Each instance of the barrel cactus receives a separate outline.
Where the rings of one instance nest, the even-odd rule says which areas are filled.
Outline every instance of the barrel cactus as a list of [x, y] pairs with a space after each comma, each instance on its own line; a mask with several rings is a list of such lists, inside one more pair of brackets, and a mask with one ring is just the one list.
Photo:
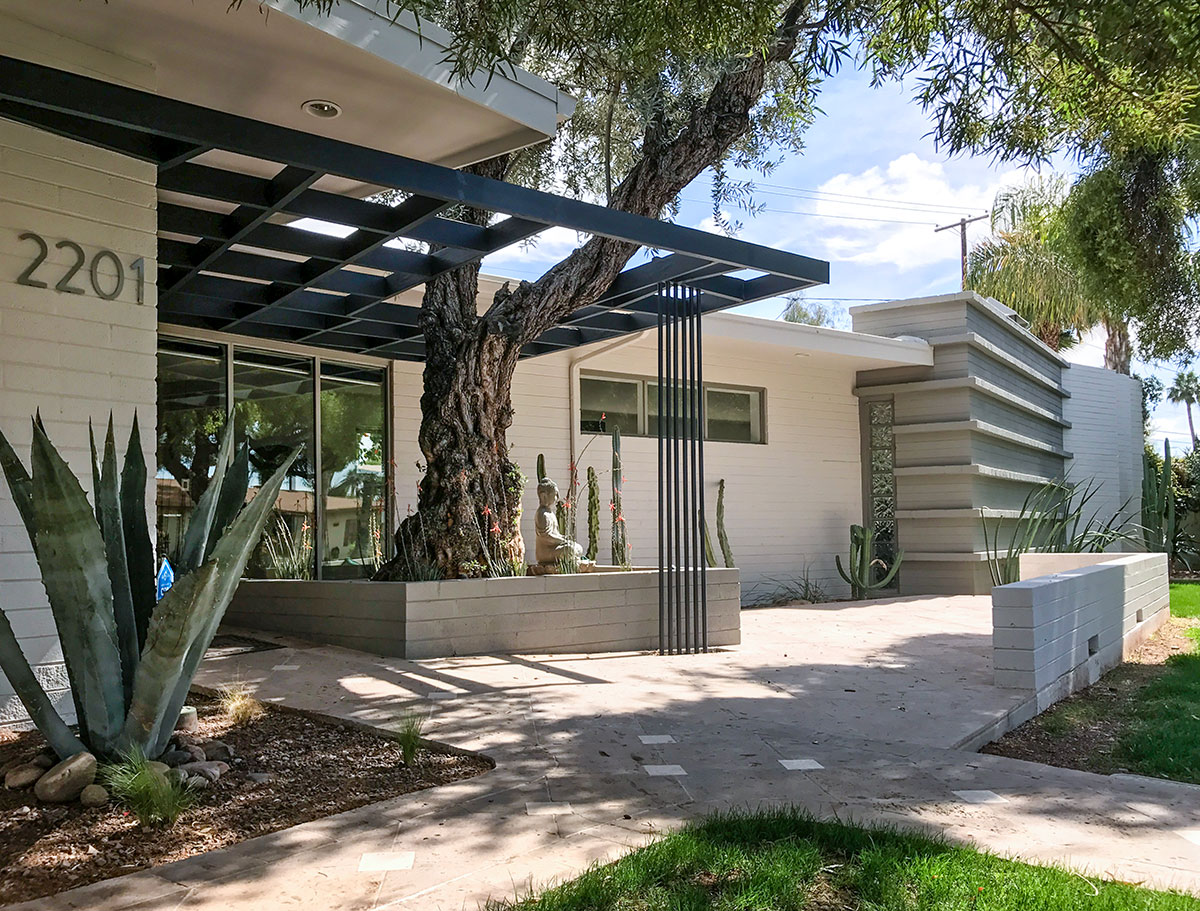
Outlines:
[[231, 600], [297, 452], [288, 457], [247, 506], [246, 501], [250, 471], [246, 444], [234, 452], [233, 421], [228, 422], [211, 482], [197, 504], [185, 536], [177, 581], [161, 600], [155, 602], [154, 561], [145, 503], [147, 473], [136, 416], [119, 472], [111, 415], [101, 458], [92, 442], [95, 503], [91, 506], [77, 478], [50, 441], [39, 419], [34, 419], [31, 470], [27, 471], [4, 435], [0, 432], [0, 465], [32, 543], [59, 638], [78, 720], [77, 733], [63, 721], [34, 675], [3, 612], [0, 608], [0, 666], [40, 731], [61, 759], [86, 750], [105, 760], [136, 751], [155, 758], [164, 751], [198, 667]]

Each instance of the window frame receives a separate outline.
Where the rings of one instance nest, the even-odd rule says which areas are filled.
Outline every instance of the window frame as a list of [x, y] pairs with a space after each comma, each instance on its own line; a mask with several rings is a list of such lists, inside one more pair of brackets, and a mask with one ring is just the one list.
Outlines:
[[[390, 360], [319, 348], [231, 334], [196, 328], [170, 325], [159, 327], [156, 340], [156, 357], [159, 346], [173, 342], [202, 342], [220, 346], [224, 349], [226, 404], [231, 412], [234, 407], [234, 353], [239, 349], [308, 358], [312, 361], [312, 379], [314, 498], [314, 533], [313, 537], [314, 581], [323, 580], [324, 548], [323, 536], [324, 504], [319, 488], [322, 469], [321, 458], [321, 393], [322, 359], [333, 363], [381, 369], [383, 373], [384, 397], [384, 453], [385, 489], [390, 492], [395, 490], [393, 461], [394, 431], [394, 369]], [[385, 526], [391, 530], [396, 520], [396, 507], [394, 494], [385, 497]], [[390, 533], [384, 536], [384, 557], [390, 559], [393, 542]]]
[[[768, 445], [767, 391], [765, 387], [707, 381], [702, 384], [705, 419], [704, 438], [705, 443], [740, 445]], [[707, 396], [710, 391], [753, 394], [758, 396], [758, 418], [759, 432], [757, 441], [713, 439], [709, 433], [709, 419], [707, 405]], [[583, 430], [582, 426], [583, 418], [582, 383], [586, 379], [614, 380], [639, 384], [637, 433], [622, 432], [622, 437], [657, 438], [657, 434], [649, 433], [649, 388], [658, 386], [658, 378], [612, 371], [586, 370], [579, 373], [578, 405], [573, 416], [575, 432], [585, 436], [604, 431]]]

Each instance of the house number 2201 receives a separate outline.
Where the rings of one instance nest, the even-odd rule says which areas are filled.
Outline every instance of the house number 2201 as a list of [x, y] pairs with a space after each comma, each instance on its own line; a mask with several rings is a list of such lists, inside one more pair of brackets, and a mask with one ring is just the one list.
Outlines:
[[[114, 300], [122, 293], [126, 280], [126, 268], [117, 254], [110, 250], [102, 249], [94, 253], [89, 260], [81, 245], [69, 240], [60, 240], [54, 244], [56, 250], [66, 250], [74, 259], [52, 287], [59, 293], [86, 294], [86, 289], [75, 284], [79, 275], [86, 267], [91, 288], [98, 297], [105, 300]], [[32, 261], [17, 277], [17, 284], [38, 288], [50, 288], [49, 281], [34, 277], [48, 257], [50, 250], [48, 242], [35, 232], [26, 232], [19, 235], [19, 240], [33, 243], [39, 248]], [[144, 304], [145, 266], [144, 258], [139, 257], [131, 262], [127, 268], [134, 274], [137, 304]], [[109, 275], [101, 270], [107, 265]]]

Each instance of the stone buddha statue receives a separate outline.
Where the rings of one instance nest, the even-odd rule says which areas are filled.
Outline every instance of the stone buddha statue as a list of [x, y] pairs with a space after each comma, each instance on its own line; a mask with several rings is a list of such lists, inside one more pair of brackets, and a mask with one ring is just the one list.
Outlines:
[[535, 531], [536, 539], [535, 554], [537, 563], [543, 565], [555, 565], [563, 558], [573, 554], [577, 557], [582, 557], [583, 549], [577, 542], [569, 540], [559, 527], [555, 509], [559, 495], [558, 487], [552, 480], [545, 478], [539, 481], [537, 489], [539, 505], [535, 515]]

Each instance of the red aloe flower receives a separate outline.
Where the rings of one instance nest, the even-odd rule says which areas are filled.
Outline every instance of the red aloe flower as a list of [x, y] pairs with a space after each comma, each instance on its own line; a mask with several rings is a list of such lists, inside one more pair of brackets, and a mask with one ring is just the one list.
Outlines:
[[498, 522], [497, 522], [492, 525], [491, 531], [495, 534], [499, 534], [501, 532], [501, 528]]
[[482, 515], [486, 517], [492, 515], [492, 512], [489, 506], [485, 506], [482, 511]]

